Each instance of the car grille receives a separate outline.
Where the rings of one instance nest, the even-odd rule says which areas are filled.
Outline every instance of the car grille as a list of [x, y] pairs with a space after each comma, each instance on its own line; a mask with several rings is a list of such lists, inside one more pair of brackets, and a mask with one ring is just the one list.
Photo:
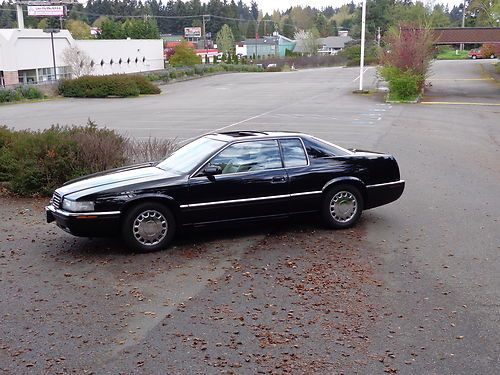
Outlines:
[[61, 206], [61, 201], [62, 201], [61, 197], [58, 193], [54, 193], [53, 197], [52, 198], [52, 204], [54, 207], [55, 208], [60, 208]]

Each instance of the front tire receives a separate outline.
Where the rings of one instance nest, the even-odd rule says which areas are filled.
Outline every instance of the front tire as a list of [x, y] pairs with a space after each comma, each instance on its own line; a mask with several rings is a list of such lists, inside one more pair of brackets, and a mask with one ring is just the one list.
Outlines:
[[132, 207], [127, 213], [122, 225], [122, 237], [128, 247], [136, 251], [143, 253], [152, 252], [164, 249], [169, 245], [174, 236], [176, 228], [175, 218], [171, 211], [163, 204], [155, 202], [145, 202]]
[[322, 215], [325, 222], [330, 228], [342, 229], [352, 227], [359, 219], [362, 212], [364, 203], [363, 198], [359, 190], [355, 187], [351, 185], [338, 185], [329, 190], [324, 196], [322, 208]]

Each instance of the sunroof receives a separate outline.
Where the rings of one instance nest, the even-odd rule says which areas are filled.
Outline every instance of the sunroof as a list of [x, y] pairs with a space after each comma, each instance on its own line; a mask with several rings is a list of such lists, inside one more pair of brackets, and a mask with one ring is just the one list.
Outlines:
[[265, 135], [267, 134], [263, 132], [253, 131], [235, 131], [231, 132], [225, 132], [220, 134], [223, 134], [234, 137], [245, 137], [252, 136]]

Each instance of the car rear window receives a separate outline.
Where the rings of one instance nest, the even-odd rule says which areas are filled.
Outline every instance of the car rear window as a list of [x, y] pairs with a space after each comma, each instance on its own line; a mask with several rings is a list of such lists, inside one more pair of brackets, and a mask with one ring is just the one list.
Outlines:
[[330, 157], [350, 155], [351, 154], [349, 151], [334, 145], [328, 142], [320, 140], [314, 137], [309, 137], [311, 138], [304, 139], [304, 141], [308, 155], [311, 159], [326, 158]]
[[285, 167], [290, 167], [307, 166], [308, 162], [302, 143], [299, 139], [284, 139], [280, 141], [283, 154], [284, 163]]

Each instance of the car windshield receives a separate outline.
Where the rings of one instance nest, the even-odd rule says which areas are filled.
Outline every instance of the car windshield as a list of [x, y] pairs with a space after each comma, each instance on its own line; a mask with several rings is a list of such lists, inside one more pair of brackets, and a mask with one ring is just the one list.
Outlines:
[[226, 142], [207, 137], [202, 137], [180, 148], [167, 158], [158, 164], [157, 167], [169, 172], [173, 172], [180, 175], [188, 173], [205, 160], [224, 145]]

